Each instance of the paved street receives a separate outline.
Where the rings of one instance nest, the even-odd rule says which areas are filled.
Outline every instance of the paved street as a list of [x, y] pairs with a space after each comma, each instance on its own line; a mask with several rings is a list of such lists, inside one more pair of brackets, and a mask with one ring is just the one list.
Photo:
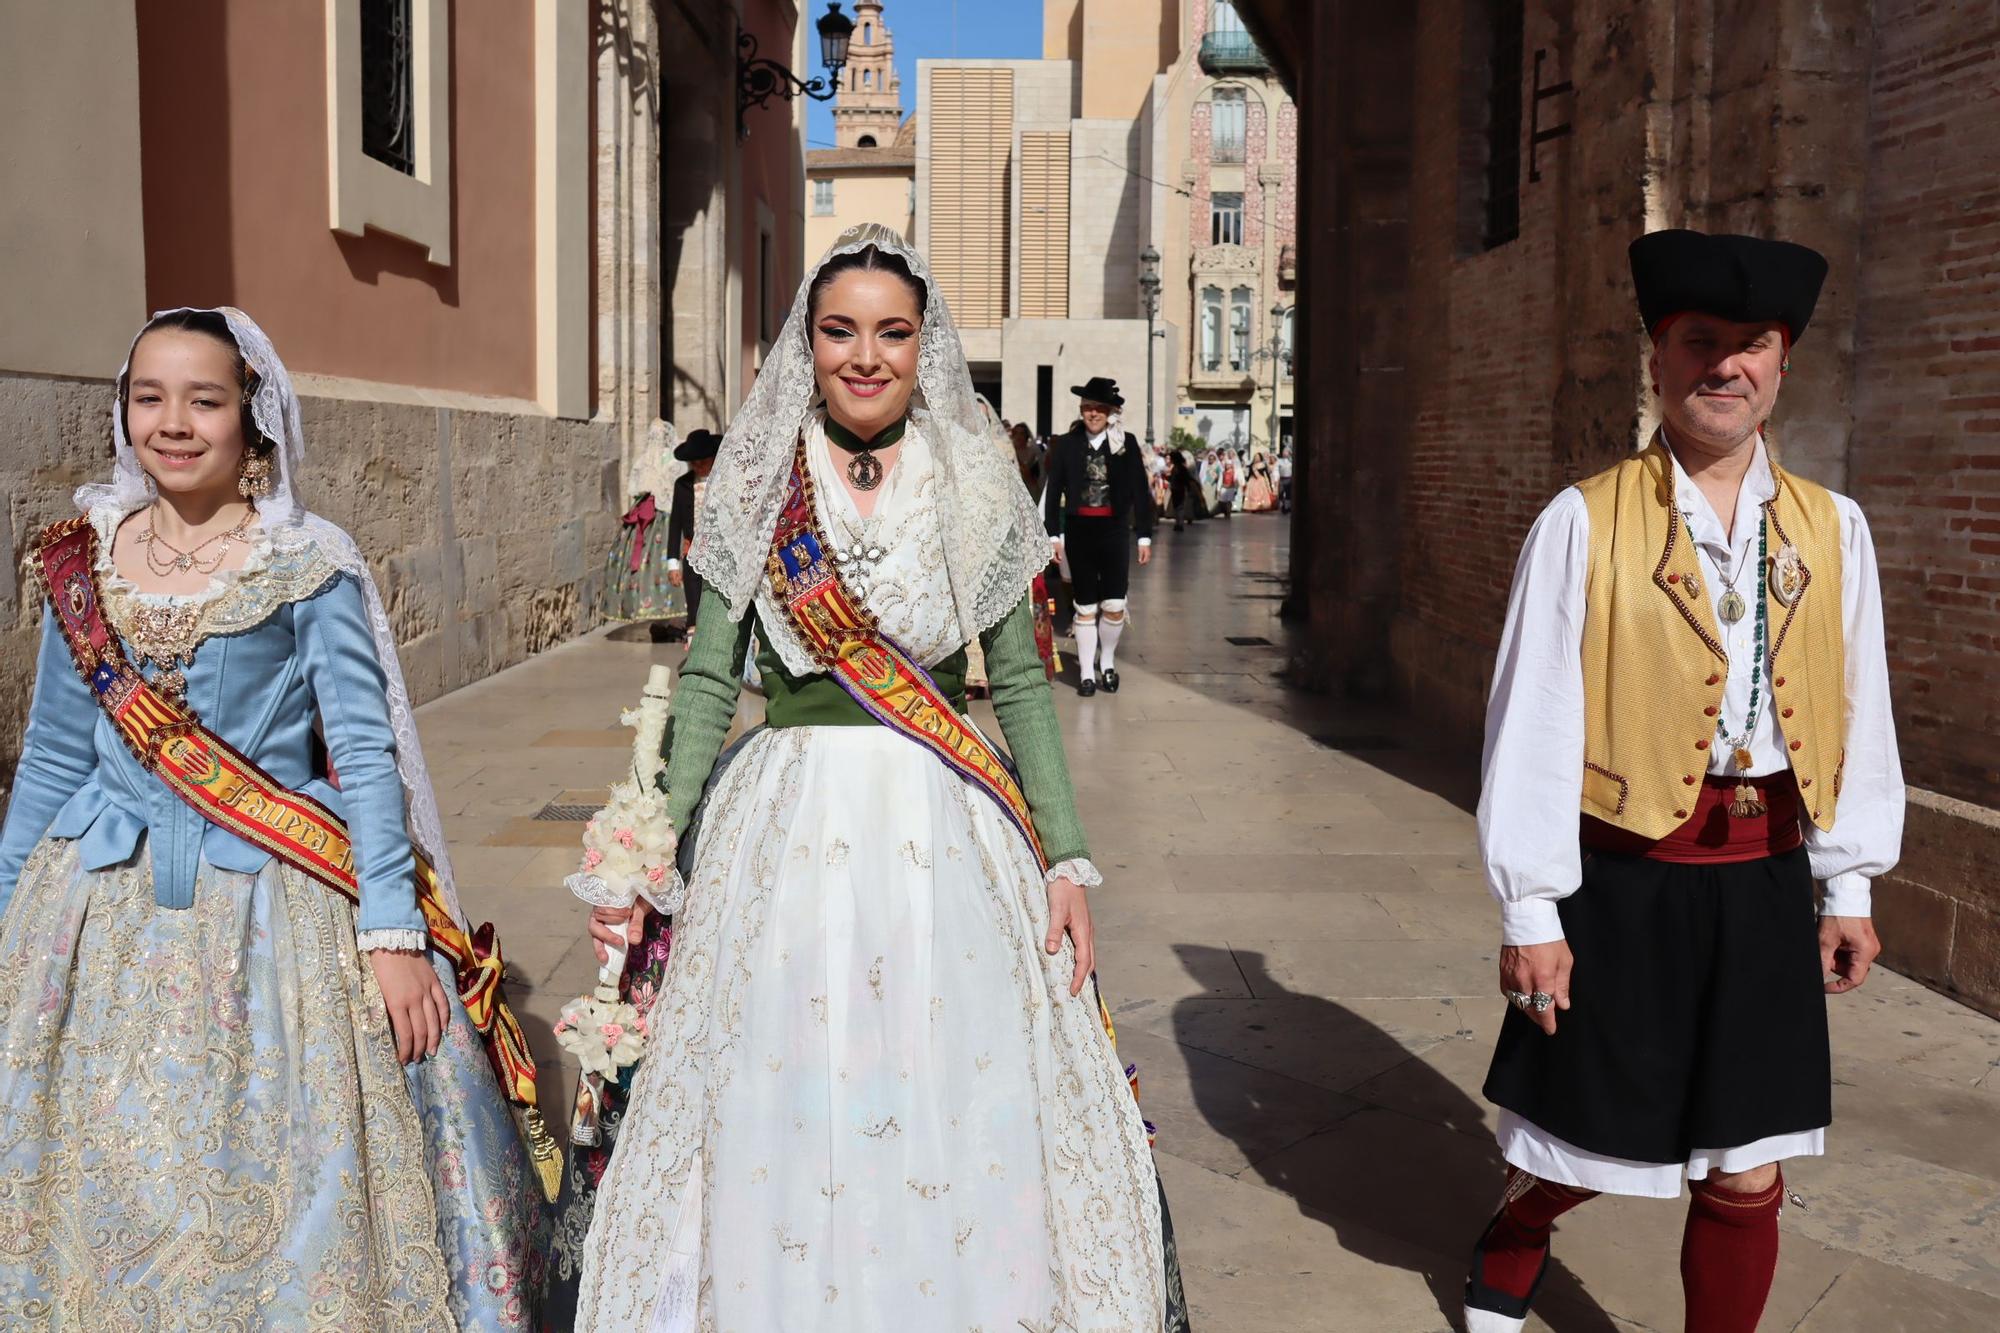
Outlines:
[[[1451, 1327], [1466, 1251], [1496, 1199], [1502, 1176], [1479, 1086], [1502, 1007], [1493, 987], [1497, 921], [1475, 865], [1471, 760], [1435, 750], [1419, 728], [1287, 692], [1274, 679], [1287, 636], [1277, 620], [1284, 520], [1244, 516], [1161, 537], [1158, 560], [1135, 575], [1134, 622], [1121, 657], [1124, 691], [1086, 701], [1057, 686], [1085, 821], [1108, 885], [1095, 893], [1101, 978], [1118, 1020], [1122, 1052], [1138, 1062], [1199, 1330], [1205, 1333], [1305, 1330], [1426, 1333]], [[1828, 1158], [1795, 1164], [1789, 1179], [1807, 1206], [1786, 1209], [1782, 1265], [1763, 1328], [1828, 1333], [2000, 1329], [2000, 1025], [1881, 971], [1857, 994], [1834, 1001], [1836, 1116]], [[559, 886], [575, 860], [579, 824], [534, 817], [552, 802], [593, 805], [620, 768], [630, 735], [617, 725], [653, 660], [678, 664], [680, 649], [596, 633], [423, 708], [420, 717], [468, 909], [502, 924], [512, 982], [561, 1122], [573, 1073], [558, 1067], [547, 1024], [595, 972], [578, 907]], [[1679, 1205], [1600, 1199], [1565, 1220], [1535, 1330], [1679, 1330]]]

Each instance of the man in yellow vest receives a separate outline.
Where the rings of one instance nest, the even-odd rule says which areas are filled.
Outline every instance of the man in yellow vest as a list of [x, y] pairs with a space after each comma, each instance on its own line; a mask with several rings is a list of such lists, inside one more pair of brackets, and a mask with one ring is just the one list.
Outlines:
[[1517, 566], [1490, 699], [1478, 825], [1489, 885], [1502, 906], [1501, 988], [1510, 1003], [1486, 1086], [1510, 1172], [1501, 1207], [1479, 1240], [1466, 1290], [1467, 1333], [1520, 1330], [1547, 1265], [1553, 1220], [1601, 1192], [1669, 1198], [1692, 1191], [1680, 1258], [1689, 1331], [1754, 1333], [1776, 1268], [1783, 1159], [1821, 1153], [1831, 1106], [1825, 998], [1861, 985], [1878, 950], [1868, 884], [1898, 859], [1905, 798], [1890, 708], [1877, 564], [1866, 520], [1854, 502], [1780, 468], [1764, 428], [1828, 270], [1819, 253], [1785, 242], [1675, 230], [1644, 235], [1629, 250], [1662, 423], [1647, 449], [1559, 494], [1532, 526]]

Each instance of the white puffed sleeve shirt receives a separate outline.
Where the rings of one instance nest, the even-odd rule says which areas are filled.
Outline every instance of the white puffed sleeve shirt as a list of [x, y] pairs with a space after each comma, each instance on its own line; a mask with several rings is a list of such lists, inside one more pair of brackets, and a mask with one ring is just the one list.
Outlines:
[[[1563, 935], [1556, 904], [1580, 886], [1579, 815], [1585, 744], [1582, 645], [1590, 539], [1588, 511], [1582, 493], [1571, 486], [1541, 513], [1524, 543], [1513, 582], [1487, 711], [1478, 830], [1488, 886], [1501, 905], [1503, 943], [1523, 945], [1554, 941]], [[1823, 882], [1825, 915], [1869, 916], [1871, 879], [1892, 868], [1899, 856], [1906, 799], [1890, 703], [1878, 564], [1866, 519], [1853, 500], [1835, 493], [1843, 550], [1841, 587], [1847, 704], [1846, 769], [1834, 826], [1825, 831], [1808, 822], [1803, 830], [1813, 875]], [[1755, 654], [1755, 609], [1764, 595], [1757, 555], [1762, 506], [1776, 486], [1761, 437], [1738, 495], [1733, 525], [1725, 530], [1713, 508], [1676, 459], [1673, 464], [1677, 498], [1699, 553], [1729, 661], [1718, 732], [1740, 736], [1754, 680], [1762, 701], [1749, 744], [1755, 777], [1789, 768], [1783, 727], [1771, 706], [1770, 658]], [[1733, 626], [1721, 622], [1720, 600], [1733, 586], [1753, 608]], [[1730, 746], [1719, 743], [1710, 750], [1710, 774], [1732, 773]]]

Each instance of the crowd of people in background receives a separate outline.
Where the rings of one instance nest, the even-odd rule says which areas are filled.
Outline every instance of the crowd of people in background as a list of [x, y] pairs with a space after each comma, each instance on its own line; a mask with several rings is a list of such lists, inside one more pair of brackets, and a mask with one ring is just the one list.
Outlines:
[[[1146, 461], [1154, 507], [1161, 516], [1173, 519], [1174, 531], [1184, 531], [1189, 524], [1211, 518], [1227, 519], [1234, 512], [1287, 514], [1291, 511], [1292, 455], [1290, 442], [1283, 443], [1274, 457], [1264, 442], [1255, 440], [1249, 446], [1186, 444], [1177, 440], [1149, 449]], [[1025, 422], [1003, 422], [1024, 482], [1032, 494], [1040, 495], [1043, 486], [1046, 456], [1052, 437], [1036, 437]]]

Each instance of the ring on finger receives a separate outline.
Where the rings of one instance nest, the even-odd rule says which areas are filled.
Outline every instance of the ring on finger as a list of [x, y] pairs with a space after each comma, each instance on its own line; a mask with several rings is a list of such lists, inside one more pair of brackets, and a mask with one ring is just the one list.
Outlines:
[[1505, 989], [1503, 993], [1509, 1002], [1521, 1009], [1526, 1010], [1531, 1006], [1532, 998], [1528, 993], [1510, 989]]

